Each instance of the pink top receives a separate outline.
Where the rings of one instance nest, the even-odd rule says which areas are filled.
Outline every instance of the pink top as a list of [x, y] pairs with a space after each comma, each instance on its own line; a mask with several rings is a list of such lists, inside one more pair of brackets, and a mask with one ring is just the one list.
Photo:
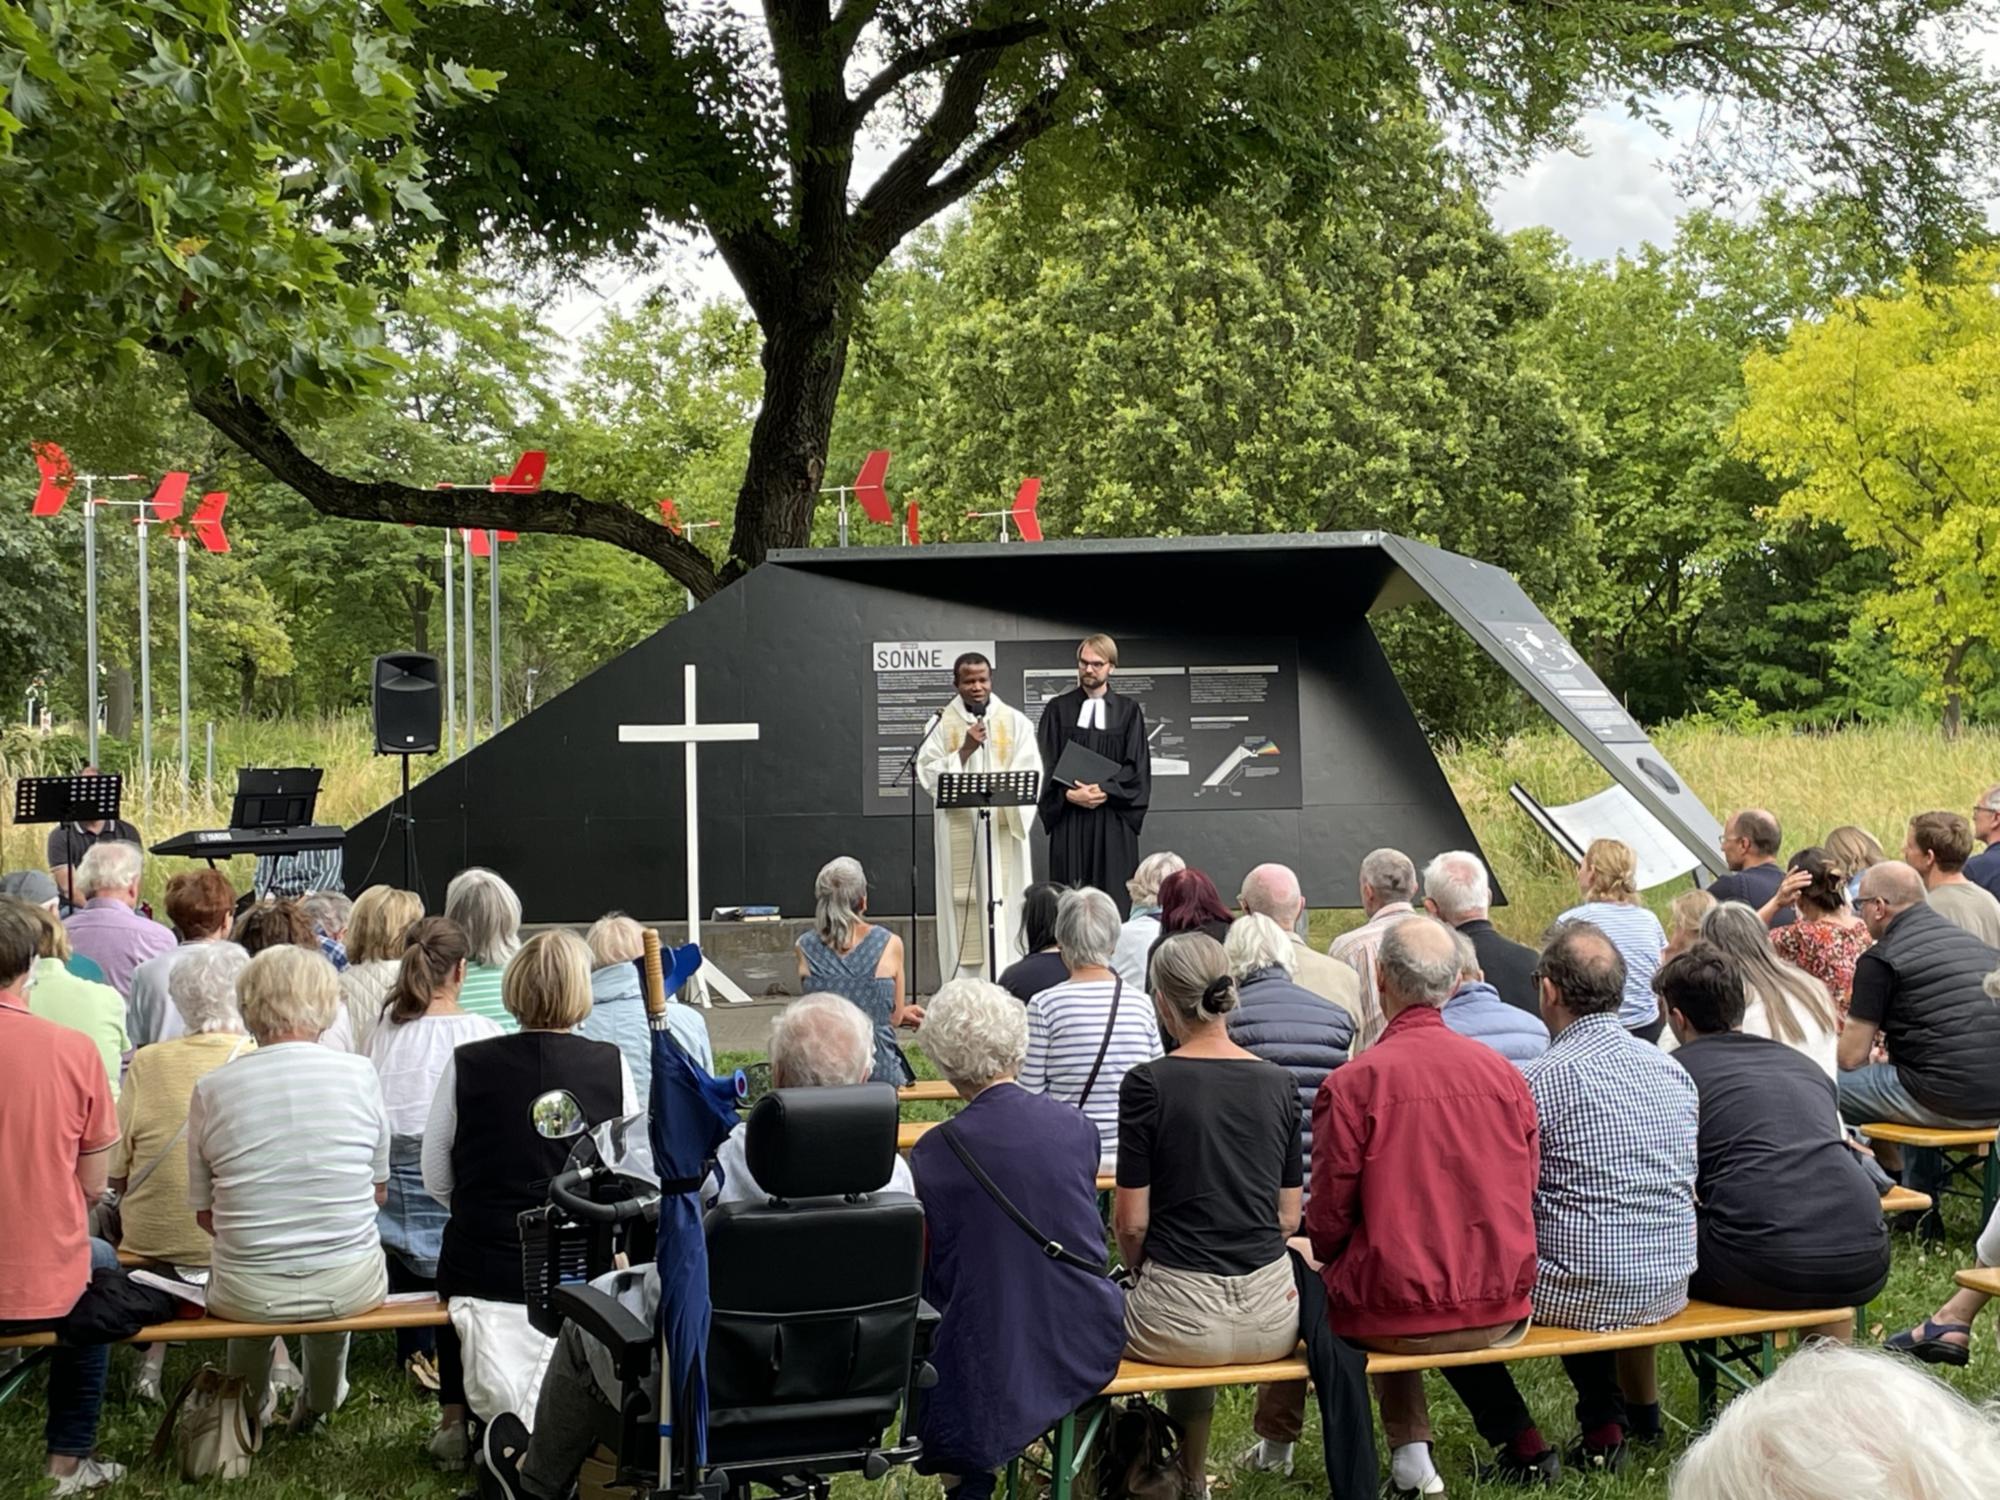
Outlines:
[[108, 1150], [119, 1139], [119, 1127], [104, 1066], [90, 1038], [29, 1013], [10, 997], [0, 997], [0, 1200], [14, 1229], [0, 1236], [0, 1320], [19, 1321], [58, 1318], [69, 1312], [90, 1282], [90, 1257], [86, 1209], [77, 1174], [80, 1157]]

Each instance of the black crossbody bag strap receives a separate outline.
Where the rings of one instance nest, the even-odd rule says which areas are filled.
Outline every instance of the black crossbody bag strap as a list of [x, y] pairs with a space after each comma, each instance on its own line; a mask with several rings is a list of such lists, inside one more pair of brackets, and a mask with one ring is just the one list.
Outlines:
[[1080, 1111], [1086, 1106], [1106, 1057], [1115, 1026], [1122, 989], [1122, 976], [1114, 975], [1114, 991], [1106, 1026], [1099, 1049], [1077, 1103], [1077, 1107]]
[[938, 1131], [950, 1149], [989, 1198], [1018, 1226], [1036, 1242], [1046, 1257], [1099, 1277], [1109, 1274], [1103, 1262], [1094, 1263], [1048, 1237], [1010, 1201], [980, 1166], [950, 1127], [946, 1126]]

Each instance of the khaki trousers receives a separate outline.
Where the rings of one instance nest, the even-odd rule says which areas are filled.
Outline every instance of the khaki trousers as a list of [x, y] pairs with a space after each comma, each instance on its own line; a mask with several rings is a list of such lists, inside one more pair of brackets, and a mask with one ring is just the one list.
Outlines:
[[[1293, 1355], [1300, 1337], [1298, 1296], [1289, 1257], [1283, 1257], [1256, 1272], [1234, 1277], [1145, 1264], [1126, 1300], [1127, 1355], [1151, 1363], [1196, 1367], [1267, 1362]], [[1178, 1419], [1211, 1411], [1216, 1393], [1211, 1389], [1169, 1393], [1168, 1408]]]

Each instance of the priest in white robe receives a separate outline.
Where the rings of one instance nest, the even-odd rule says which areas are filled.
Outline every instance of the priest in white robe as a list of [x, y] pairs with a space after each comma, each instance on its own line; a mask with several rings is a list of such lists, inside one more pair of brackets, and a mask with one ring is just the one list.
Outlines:
[[[935, 906], [940, 978], [995, 976], [1021, 955], [1020, 930], [1023, 893], [1033, 879], [1029, 833], [1036, 810], [1034, 805], [993, 808], [990, 820], [993, 876], [1000, 903], [995, 915], [996, 961], [989, 964], [987, 945], [986, 849], [978, 812], [969, 809], [934, 811]], [[967, 653], [954, 664], [956, 695], [924, 746], [917, 763], [918, 784], [935, 800], [941, 773], [1043, 771], [1034, 726], [1027, 717], [992, 694], [990, 661], [978, 653]]]

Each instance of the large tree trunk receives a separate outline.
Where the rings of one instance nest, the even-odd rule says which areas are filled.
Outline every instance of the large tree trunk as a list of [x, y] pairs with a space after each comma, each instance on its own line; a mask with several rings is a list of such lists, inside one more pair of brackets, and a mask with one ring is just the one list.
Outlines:
[[107, 673], [105, 689], [105, 731], [111, 738], [131, 739], [134, 725], [134, 680], [131, 668], [114, 664]]
[[[753, 429], [724, 583], [759, 565], [771, 550], [809, 545], [849, 339], [849, 323], [829, 308], [792, 316], [768, 330], [762, 356], [765, 378], [761, 407]], [[697, 585], [696, 598], [708, 597]]]
[[1962, 725], [1961, 674], [1964, 660], [1972, 644], [1969, 640], [1953, 643], [1949, 651], [1941, 676], [1944, 699], [1942, 730], [1945, 740], [1955, 740], [1960, 736]]

